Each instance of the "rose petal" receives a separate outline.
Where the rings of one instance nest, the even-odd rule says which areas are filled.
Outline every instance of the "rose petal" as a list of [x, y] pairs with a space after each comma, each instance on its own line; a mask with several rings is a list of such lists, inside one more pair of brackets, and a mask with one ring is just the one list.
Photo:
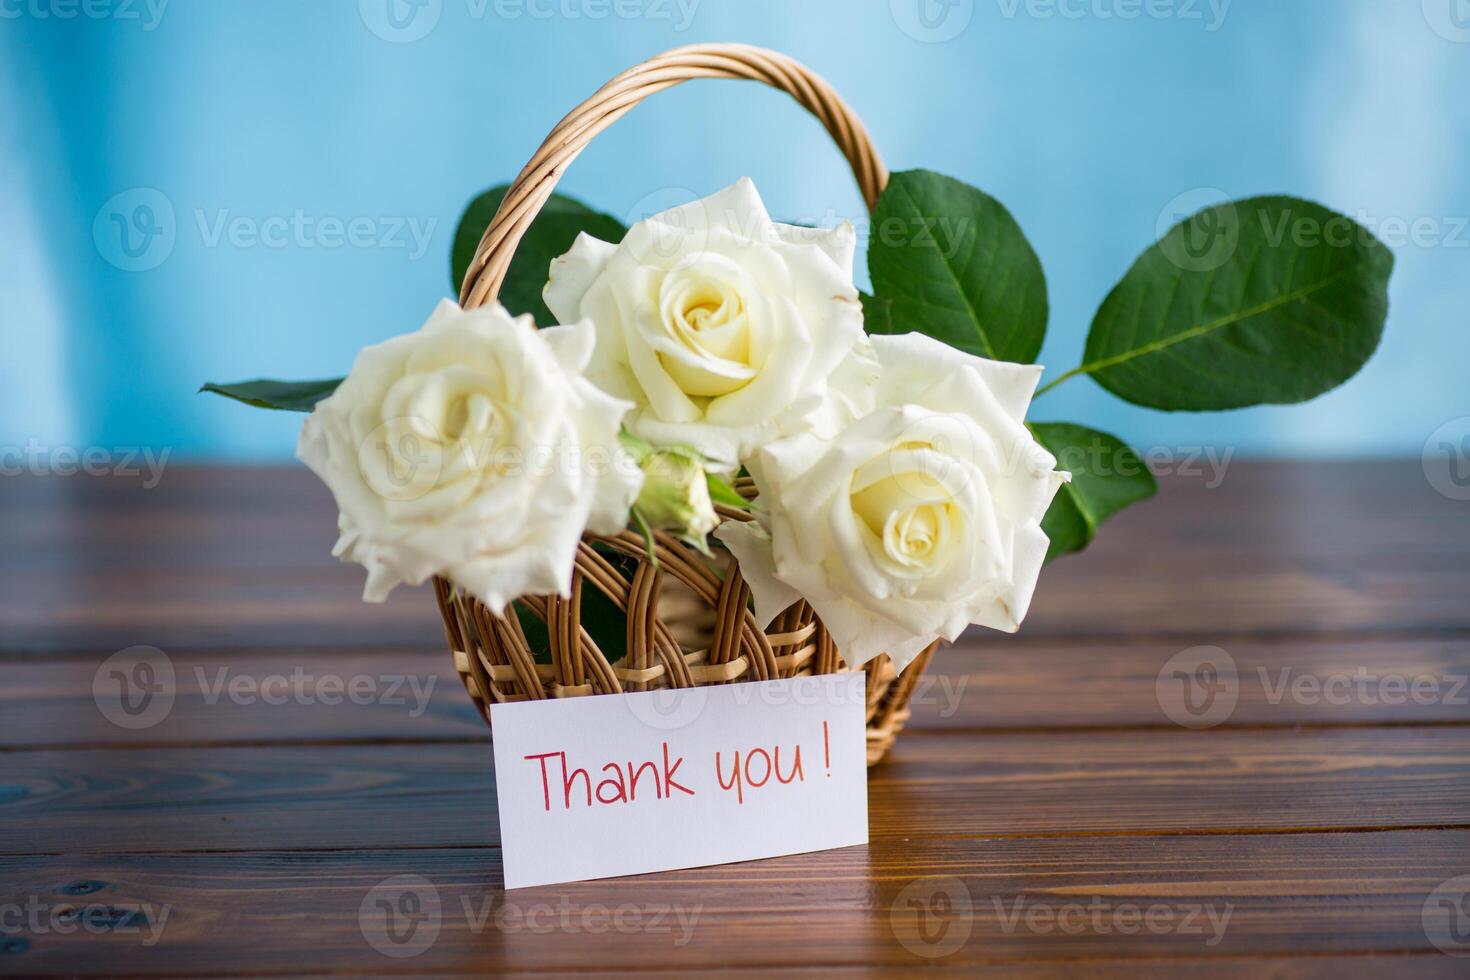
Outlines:
[[771, 221], [754, 183], [748, 178], [740, 178], [736, 183], [710, 196], [660, 212], [646, 219], [676, 230], [696, 231], [714, 228], [730, 229], [744, 236], [758, 235], [770, 227]]
[[977, 357], [958, 350], [933, 338], [917, 333], [894, 335], [875, 335], [870, 340], [883, 370], [878, 401], [888, 403], [913, 397], [914, 392], [936, 379], [949, 376], [962, 364], [976, 371], [984, 387], [1014, 422], [1021, 423], [1044, 368], [1038, 365], [1023, 365]]
[[582, 319], [581, 302], [587, 291], [600, 274], [618, 246], [600, 240], [584, 232], [578, 234], [570, 251], [550, 262], [548, 281], [542, 291], [543, 300], [558, 322], [564, 324]]
[[856, 243], [856, 234], [851, 222], [844, 221], [840, 225], [830, 228], [816, 228], [778, 223], [773, 223], [774, 230], [781, 240], [792, 245], [809, 245], [820, 249], [832, 262], [837, 269], [850, 281], [852, 274]]

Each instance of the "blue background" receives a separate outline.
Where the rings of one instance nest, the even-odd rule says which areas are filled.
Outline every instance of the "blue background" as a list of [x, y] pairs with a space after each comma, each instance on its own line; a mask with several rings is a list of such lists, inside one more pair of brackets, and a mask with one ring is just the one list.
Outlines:
[[[1428, 220], [1430, 242], [1400, 244], [1385, 343], [1357, 379], [1309, 406], [1170, 416], [1130, 407], [1081, 378], [1038, 401], [1035, 418], [1076, 420], [1115, 432], [1141, 448], [1215, 446], [1246, 453], [1327, 456], [1417, 453], [1437, 425], [1469, 412], [1470, 310], [1470, 1], [1291, 0], [1123, 0], [927, 0], [930, 28], [915, 17], [915, 0], [822, 3], [802, 0], [530, 0], [323, 0], [171, 0], [157, 18], [142, 0], [0, 0], [0, 331], [0, 446], [160, 447], [177, 459], [282, 459], [290, 457], [300, 416], [265, 413], [193, 393], [201, 381], [263, 376], [306, 378], [343, 374], [359, 346], [415, 328], [448, 288], [447, 253], [460, 209], [478, 190], [513, 176], [557, 118], [617, 71], [669, 46], [701, 40], [747, 41], [786, 50], [826, 76], [862, 115], [892, 168], [926, 167], [959, 176], [996, 195], [1016, 214], [1046, 266], [1053, 315], [1043, 357], [1051, 376], [1076, 364], [1095, 307], [1167, 219], [1217, 197], [1282, 192], [1311, 197], [1368, 222]], [[750, 174], [777, 217], [830, 219], [861, 215], [861, 201], [823, 131], [784, 97], [752, 84], [703, 81], [662, 94], [605, 132], [568, 172], [561, 188], [621, 217], [687, 189], [702, 195]], [[213, 236], [220, 222], [297, 215], [315, 220], [369, 218], [373, 246], [244, 245]], [[136, 260], [127, 258], [112, 218], [162, 196], [158, 235]], [[396, 32], [383, 14], [390, 1], [406, 27]], [[429, 232], [420, 255], [407, 223]]]

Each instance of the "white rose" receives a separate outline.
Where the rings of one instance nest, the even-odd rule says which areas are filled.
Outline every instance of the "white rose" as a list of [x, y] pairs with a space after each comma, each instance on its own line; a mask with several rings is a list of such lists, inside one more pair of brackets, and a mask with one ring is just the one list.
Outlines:
[[588, 317], [596, 326], [599, 340], [587, 375], [604, 390], [636, 403], [628, 422], [630, 430], [655, 443], [686, 443], [729, 468], [776, 435], [796, 430], [823, 404], [828, 378], [863, 336], [861, 309], [851, 276], [855, 237], [850, 223], [833, 229], [809, 229], [771, 222], [752, 182], [746, 178], [719, 193], [636, 223], [617, 246], [580, 234], [569, 253], [553, 261], [543, 298], [562, 323]]
[[1049, 544], [1039, 524], [1060, 484], [1070, 479], [1024, 427], [1023, 419], [1042, 368], [975, 358], [919, 334], [871, 338], [881, 373], [872, 391], [873, 409], [830, 438], [812, 432], [771, 443], [749, 464], [758, 485], [762, 524], [727, 522], [715, 533], [738, 558], [763, 625], [799, 598], [805, 598], [823, 621], [847, 662], [855, 667], [886, 651], [900, 669], [936, 638], [953, 640], [971, 623], [1015, 632], [1026, 612]]
[[640, 470], [618, 445], [620, 423], [629, 405], [604, 394], [581, 376], [595, 340], [590, 325], [582, 323], [537, 331], [528, 316], [513, 318], [499, 305], [468, 311], [443, 300], [420, 330], [362, 350], [345, 381], [307, 417], [297, 455], [329, 486], [340, 510], [341, 537], [334, 553], [369, 569], [363, 599], [381, 602], [398, 583], [420, 584], [434, 574], [445, 575], [498, 611], [519, 595], [569, 592], [576, 549], [583, 530], [612, 534], [623, 529], [642, 482]]

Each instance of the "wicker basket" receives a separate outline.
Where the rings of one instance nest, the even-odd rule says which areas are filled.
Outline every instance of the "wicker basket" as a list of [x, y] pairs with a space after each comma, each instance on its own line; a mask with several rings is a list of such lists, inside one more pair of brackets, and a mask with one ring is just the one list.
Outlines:
[[[524, 605], [548, 627], [550, 662], [538, 662], [516, 615], [494, 610], [436, 578], [435, 588], [458, 673], [487, 722], [489, 703], [766, 680], [847, 670], [825, 629], [805, 602], [798, 602], [761, 631], [749, 610], [749, 591], [732, 556], [717, 570], [696, 552], [667, 535], [658, 534], [652, 563], [643, 537], [626, 532], [614, 537], [587, 535], [580, 546], [569, 600], [554, 596], [525, 598]], [[481, 241], [461, 289], [461, 305], [469, 309], [495, 300], [517, 245], [566, 168], [591, 139], [649, 95], [694, 78], [755, 79], [787, 93], [821, 121], [851, 165], [868, 208], [872, 209], [888, 178], [862, 124], [825, 81], [785, 55], [745, 45], [707, 44], [676, 48], [616, 76], [559, 122], [509, 189]], [[900, 677], [884, 655], [865, 665], [868, 715], [868, 764], [881, 760], [908, 716], [908, 701], [935, 648], [931, 644]], [[611, 663], [581, 624], [581, 599], [587, 587], [598, 590], [627, 615], [626, 654]], [[721, 509], [725, 520], [749, 519], [743, 512]]]

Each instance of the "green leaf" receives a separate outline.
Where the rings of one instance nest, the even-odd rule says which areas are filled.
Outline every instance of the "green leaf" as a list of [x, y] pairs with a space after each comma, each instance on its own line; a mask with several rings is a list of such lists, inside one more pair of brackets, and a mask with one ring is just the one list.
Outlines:
[[1132, 504], [1152, 496], [1157, 488], [1154, 477], [1133, 450], [1113, 436], [1082, 426], [1065, 423], [1033, 423], [1028, 425], [1040, 443], [1058, 459], [1058, 468], [1072, 473], [1072, 481], [1060, 488], [1042, 522], [1042, 527], [1050, 539], [1047, 560], [1085, 548], [1093, 538], [1099, 525], [1114, 514]]
[[[589, 581], [583, 581], [580, 623], [611, 663], [627, 656], [627, 618], [625, 613], [599, 589]], [[637, 560], [598, 542], [592, 546], [617, 569], [618, 574], [630, 584], [637, 568]]]
[[344, 379], [336, 378], [322, 380], [293, 382], [264, 379], [226, 384], [206, 383], [198, 391], [215, 393], [257, 407], [286, 411], [311, 412], [317, 402], [332, 394]]
[[[605, 241], [619, 243], [627, 230], [621, 222], [564, 195], [553, 193], [533, 222], [518, 246], [498, 298], [513, 316], [530, 312], [539, 326], [552, 325], [555, 320], [541, 298], [552, 260], [568, 251], [579, 233], [584, 232]], [[485, 192], [471, 202], [461, 218], [455, 234], [451, 255], [452, 290], [457, 294], [483, 235], [509, 186], [500, 185]]]
[[1089, 373], [1105, 388], [1129, 402], [1165, 410], [1223, 410], [1265, 403], [1291, 403], [1309, 400], [1345, 382], [1367, 361], [1379, 343], [1388, 309], [1387, 287], [1393, 264], [1393, 254], [1357, 222], [1314, 203], [1287, 197], [1263, 197], [1210, 207], [1180, 223], [1141, 256], [1100, 307], [1089, 334], [1083, 366], [1072, 373]]
[[[579, 622], [611, 663], [627, 655], [627, 619], [622, 610], [593, 584], [589, 581], [583, 583]], [[520, 600], [515, 600], [512, 605], [535, 661], [544, 664], [552, 663], [549, 630], [545, 623]], [[615, 567], [625, 580], [630, 581], [637, 564], [634, 560], [598, 543], [593, 547]]]
[[712, 503], [744, 510], [749, 509], [749, 503], [724, 476], [712, 473], [706, 473], [706, 482]]
[[860, 291], [859, 295], [864, 316], [864, 323], [867, 333], [886, 334], [905, 332], [895, 326], [891, 301]]
[[[869, 332], [890, 333], [918, 331], [981, 357], [1026, 363], [1033, 362], [1044, 340], [1048, 311], [1045, 280], [1039, 260], [1014, 218], [997, 200], [962, 182], [927, 170], [894, 173], [874, 212], [868, 250], [869, 269], [876, 296], [887, 302], [891, 316], [879, 316], [868, 322]], [[865, 316], [872, 316], [875, 309], [865, 302]]]
[[520, 601], [516, 600], [511, 604], [527, 641], [528, 646], [535, 662], [548, 664], [552, 662], [549, 631], [545, 623]]
[[583, 588], [583, 595], [580, 611], [580, 622], [610, 663], [625, 658], [627, 651], [627, 615], [596, 586], [586, 583]]

